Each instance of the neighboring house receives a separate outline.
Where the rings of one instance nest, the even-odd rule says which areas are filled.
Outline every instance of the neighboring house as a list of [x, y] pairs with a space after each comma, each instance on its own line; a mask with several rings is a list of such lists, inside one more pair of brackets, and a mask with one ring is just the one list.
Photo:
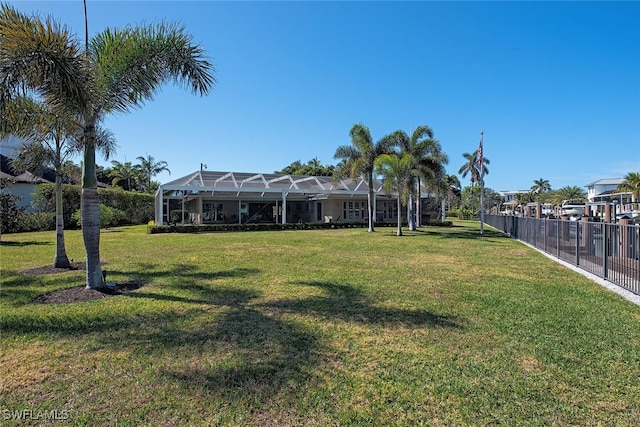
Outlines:
[[624, 178], [609, 178], [596, 181], [586, 185], [589, 203], [592, 205], [591, 209], [594, 215], [599, 216], [603, 215], [603, 205], [610, 204], [614, 206], [614, 213], [619, 216], [629, 212], [633, 211], [632, 200], [632, 196], [630, 192], [615, 193], [615, 189], [624, 181]]
[[[331, 177], [207, 171], [203, 170], [161, 185], [156, 193], [155, 212], [155, 222], [159, 225], [181, 221], [197, 224], [232, 223], [255, 223], [260, 222], [281, 224], [299, 222], [317, 223], [328, 222], [364, 222], [368, 220], [368, 211], [367, 207], [368, 187], [366, 180], [343, 179], [335, 181]], [[392, 221], [397, 219], [397, 203], [395, 195], [385, 195], [378, 180], [374, 182], [376, 221]], [[423, 197], [429, 196], [424, 192]]]
[[25, 207], [27, 211], [33, 211], [32, 204], [33, 197], [32, 194], [38, 184], [45, 183], [50, 183], [55, 182], [55, 175], [53, 171], [46, 171], [40, 176], [36, 176], [27, 171], [23, 173], [19, 174], [15, 171], [11, 165], [11, 159], [4, 155], [0, 154], [0, 178], [5, 179], [10, 183], [2, 189], [4, 191], [20, 198], [16, 203], [19, 207]]
[[614, 194], [617, 187], [624, 182], [624, 178], [608, 178], [606, 179], [601, 179], [586, 185], [587, 189], [587, 196], [590, 203], [603, 202], [612, 202], [615, 200], [622, 203], [626, 198], [630, 198], [630, 193], [620, 193]]
[[528, 193], [531, 191], [529, 190], [510, 190], [506, 191], [498, 191], [503, 203], [512, 202], [516, 200], [516, 196], [517, 194]]

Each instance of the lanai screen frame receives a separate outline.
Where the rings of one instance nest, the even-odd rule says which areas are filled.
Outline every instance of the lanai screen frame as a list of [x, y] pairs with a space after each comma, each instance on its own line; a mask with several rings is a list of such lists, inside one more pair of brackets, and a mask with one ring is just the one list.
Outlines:
[[[366, 180], [361, 178], [354, 180], [349, 178], [336, 180], [332, 177], [299, 175], [229, 172], [201, 170], [165, 184], [160, 185], [155, 195], [155, 224], [164, 225], [163, 205], [165, 199], [176, 199], [181, 200], [186, 197], [200, 198], [225, 195], [228, 200], [241, 200], [243, 195], [249, 200], [282, 200], [284, 211], [282, 217], [282, 224], [286, 223], [286, 207], [287, 197], [291, 196], [297, 200], [303, 199], [308, 201], [328, 199], [340, 196], [355, 197], [368, 197], [369, 188]], [[376, 209], [376, 200], [382, 191], [382, 184], [375, 179], [374, 184], [374, 213]], [[168, 195], [177, 192], [183, 194], [179, 196]], [[280, 196], [264, 198], [265, 194]]]

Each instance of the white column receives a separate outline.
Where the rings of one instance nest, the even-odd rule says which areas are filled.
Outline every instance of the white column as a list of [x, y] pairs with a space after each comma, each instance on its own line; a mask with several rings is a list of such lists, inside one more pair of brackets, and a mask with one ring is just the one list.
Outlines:
[[287, 213], [286, 208], [286, 198], [288, 194], [287, 192], [283, 192], [282, 195], [282, 224], [286, 224], [286, 217]]
[[376, 193], [374, 190], [373, 195], [372, 205], [373, 211], [373, 223], [374, 221], [374, 224], [377, 219], [377, 204], [376, 197]]
[[157, 194], [155, 200], [155, 221], [156, 225], [163, 225], [163, 193], [161, 185], [158, 189]]
[[241, 201], [239, 198], [238, 203], [238, 223], [241, 224], [242, 224], [241, 209]]

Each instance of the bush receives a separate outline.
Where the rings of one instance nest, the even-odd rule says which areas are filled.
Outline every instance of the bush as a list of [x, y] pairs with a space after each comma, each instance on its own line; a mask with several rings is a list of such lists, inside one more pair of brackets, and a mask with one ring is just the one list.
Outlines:
[[[362, 222], [317, 223], [299, 223], [276, 224], [272, 223], [242, 224], [218, 224], [196, 225], [166, 225], [160, 226], [148, 224], [147, 231], [150, 234], [165, 233], [186, 233], [209, 232], [248, 231], [295, 230], [330, 229], [349, 228], [366, 228], [369, 224]], [[436, 226], [453, 226], [450, 221], [430, 221], [425, 225]], [[397, 223], [387, 223], [377, 222], [375, 226], [396, 227]]]
[[[99, 205], [100, 211], [100, 227], [105, 228], [117, 226], [127, 224], [127, 215], [125, 211], [101, 204]], [[81, 210], [78, 209], [73, 215], [74, 220], [81, 224]]]
[[[117, 214], [118, 220], [122, 224], [144, 224], [155, 217], [154, 206], [154, 195], [125, 191], [120, 188], [107, 189], [99, 188], [98, 193], [99, 203], [125, 213], [124, 216]], [[63, 185], [63, 212], [65, 228], [75, 228], [80, 226], [80, 221], [75, 212], [80, 209], [81, 195], [81, 187], [76, 185]], [[55, 184], [42, 184], [37, 186], [34, 192], [34, 208], [41, 212], [55, 212]]]
[[10, 233], [19, 231], [19, 227], [20, 217], [25, 214], [25, 208], [17, 206], [16, 202], [21, 198], [5, 192], [0, 192], [0, 233]]
[[56, 222], [55, 213], [51, 212], [24, 212], [19, 218], [17, 225], [17, 232], [46, 231], [55, 230]]
[[[80, 187], [76, 185], [62, 184], [63, 198], [63, 207], [64, 229], [71, 229], [78, 228], [80, 223], [74, 219], [73, 215], [76, 210], [80, 209], [80, 200], [81, 196]], [[56, 207], [55, 200], [55, 184], [41, 184], [35, 187], [33, 194], [32, 206], [39, 212], [55, 212]]]

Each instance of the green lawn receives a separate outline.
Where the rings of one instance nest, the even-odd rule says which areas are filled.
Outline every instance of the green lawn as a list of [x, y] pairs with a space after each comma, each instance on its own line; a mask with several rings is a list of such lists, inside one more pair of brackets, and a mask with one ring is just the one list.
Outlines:
[[[363, 229], [212, 234], [147, 235], [143, 226], [102, 231], [101, 252], [110, 281], [144, 283], [143, 287], [129, 294], [75, 304], [42, 305], [33, 302], [34, 297], [56, 289], [83, 285], [83, 271], [32, 277], [21, 272], [53, 262], [54, 232], [2, 236], [0, 260], [0, 423], [10, 423], [8, 410], [66, 411], [70, 425], [373, 425], [532, 425], [636, 425], [640, 417], [640, 308], [515, 241], [491, 231], [480, 237], [477, 223], [457, 222], [453, 228], [428, 228], [397, 238], [392, 227], [370, 234]], [[68, 257], [84, 261], [81, 232], [69, 230], [66, 235]]]

